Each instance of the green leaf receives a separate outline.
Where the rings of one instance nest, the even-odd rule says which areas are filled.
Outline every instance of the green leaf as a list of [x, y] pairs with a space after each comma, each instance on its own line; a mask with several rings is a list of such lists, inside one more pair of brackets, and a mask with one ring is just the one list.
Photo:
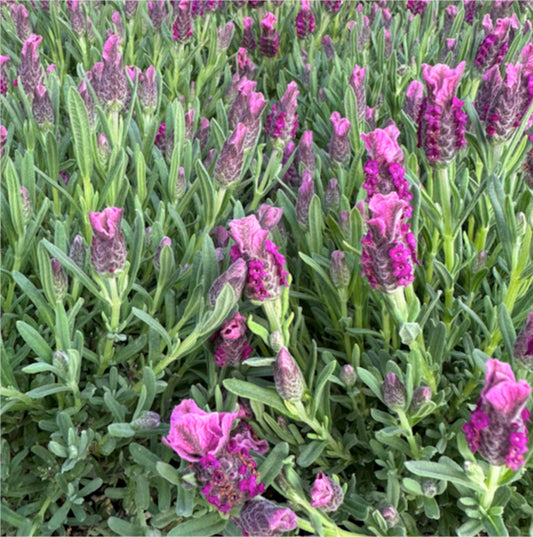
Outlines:
[[382, 392], [381, 388], [382, 384], [382, 380], [380, 381], [370, 372], [364, 368], [358, 367], [357, 370], [358, 377], [365, 383], [379, 400], [382, 400]]
[[496, 175], [492, 174], [489, 178], [487, 186], [487, 191], [494, 213], [497, 234], [505, 256], [509, 268], [512, 268], [513, 252], [513, 234], [508, 221], [505, 215], [505, 195], [502, 187]]
[[129, 423], [115, 423], [108, 425], [108, 431], [111, 436], [123, 438], [127, 438], [131, 437], [135, 435], [135, 431]]
[[302, 448], [296, 462], [299, 466], [304, 468], [308, 467], [318, 459], [327, 445], [327, 442], [314, 440]]
[[418, 476], [428, 477], [451, 482], [457, 485], [466, 487], [480, 492], [484, 492], [484, 487], [471, 481], [459, 465], [447, 457], [441, 457], [440, 462], [420, 461], [408, 461], [404, 463], [407, 469]]
[[280, 396], [273, 390], [264, 388], [248, 382], [236, 379], [227, 379], [223, 381], [224, 387], [231, 392], [240, 397], [260, 402], [275, 409], [279, 412], [285, 414], [289, 414]]
[[89, 179], [91, 175], [93, 166], [91, 146], [91, 133], [88, 114], [86, 107], [79, 93], [75, 87], [71, 87], [68, 96], [68, 109], [76, 159], [80, 172], [82, 178]]
[[23, 372], [29, 374], [35, 374], [47, 371], [56, 374], [58, 374], [57, 368], [52, 365], [45, 362], [37, 362], [26, 366], [22, 370]]
[[46, 384], [48, 385], [41, 386], [32, 390], [28, 391], [25, 395], [33, 399], [38, 399], [43, 398], [49, 395], [62, 392], [69, 391], [70, 387], [56, 384]]
[[312, 198], [309, 207], [309, 234], [308, 239], [310, 251], [320, 254], [322, 250], [323, 243], [324, 227], [320, 198], [315, 194]]
[[171, 483], [178, 486], [181, 482], [181, 478], [179, 472], [174, 467], [167, 463], [160, 461], [156, 462], [156, 469], [159, 474], [165, 479]]
[[497, 313], [498, 315], [498, 322], [505, 346], [507, 352], [509, 356], [514, 356], [514, 343], [516, 339], [516, 334], [513, 326], [512, 321], [506, 306], [504, 303], [498, 305]]
[[200, 337], [213, 332], [219, 327], [226, 318], [235, 303], [235, 293], [232, 287], [228, 284], [226, 284], [217, 298], [214, 309], [205, 321], [200, 324], [194, 332]]
[[311, 416], [314, 417], [322, 398], [322, 393], [326, 385], [334, 371], [337, 364], [335, 360], [331, 360], [326, 366], [322, 368], [318, 376], [315, 387], [313, 391], [313, 399], [311, 409]]
[[164, 340], [168, 348], [171, 348], [172, 344], [171, 340], [169, 335], [163, 326], [156, 319], [146, 312], [135, 307], [132, 307], [132, 313], [138, 318], [159, 334]]
[[54, 322], [53, 310], [43, 297], [41, 291], [25, 276], [19, 272], [16, 271], [11, 274], [14, 280], [24, 293], [24, 295], [28, 297], [36, 307], [44, 322], [49, 326], [53, 326]]
[[486, 515], [483, 518], [484, 525], [488, 535], [495, 537], [508, 537], [509, 534], [501, 515], [495, 516]]
[[259, 466], [259, 470], [261, 478], [260, 481], [268, 488], [279, 474], [283, 467], [285, 458], [288, 456], [289, 450], [289, 445], [285, 442], [281, 442], [276, 445], [265, 459]]
[[63, 303], [57, 302], [55, 307], [56, 313], [56, 319], [55, 332], [57, 343], [58, 349], [66, 351], [71, 347], [70, 336], [69, 324], [68, 319]]
[[52, 363], [53, 354], [52, 350], [38, 331], [23, 321], [17, 321], [16, 324], [17, 330], [24, 340], [36, 354], [40, 358], [48, 363]]
[[20, 182], [14, 165], [11, 159], [7, 158], [5, 170], [5, 178], [7, 183], [9, 207], [13, 227], [18, 238], [22, 238], [24, 235], [24, 220], [22, 210], [22, 202], [20, 190]]
[[260, 337], [266, 345], [269, 345], [269, 331], [262, 325], [254, 321], [252, 315], [250, 315], [247, 320], [247, 325], [251, 332]]
[[188, 489], [178, 484], [177, 491], [177, 496], [176, 507], [175, 511], [176, 515], [181, 516], [188, 518], [192, 515], [194, 507], [195, 489]]
[[128, 536], [135, 537], [140, 536], [144, 536], [145, 534], [144, 528], [140, 526], [132, 524], [122, 519], [112, 516], [107, 521], [109, 528], [115, 533], [121, 536], [127, 537]]
[[56, 530], [60, 526], [66, 521], [66, 518], [72, 504], [68, 499], [63, 504], [54, 514], [48, 523], [48, 528], [52, 531]]
[[426, 516], [431, 519], [438, 520], [440, 519], [440, 509], [435, 499], [431, 497], [424, 497], [424, 511]]
[[137, 443], [133, 443], [129, 445], [129, 450], [133, 458], [138, 464], [147, 468], [151, 470], [152, 472], [157, 473], [156, 468], [156, 463], [161, 459], [151, 451]]
[[209, 537], [217, 534], [222, 533], [227, 524], [228, 520], [224, 519], [217, 513], [210, 513], [197, 519], [189, 520], [178, 525], [168, 532], [168, 537]]

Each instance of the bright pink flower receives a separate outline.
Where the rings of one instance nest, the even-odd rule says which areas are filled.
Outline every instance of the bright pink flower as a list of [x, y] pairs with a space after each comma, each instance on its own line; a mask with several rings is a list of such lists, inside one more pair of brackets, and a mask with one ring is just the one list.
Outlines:
[[343, 502], [344, 496], [341, 486], [332, 478], [327, 476], [322, 472], [318, 472], [310, 492], [312, 501], [311, 504], [314, 507], [318, 507], [322, 510], [328, 512], [332, 512], [337, 510]]
[[252, 349], [248, 342], [246, 335], [247, 331], [246, 318], [237, 312], [231, 319], [223, 323], [222, 327], [213, 335], [214, 344], [216, 348], [214, 356], [215, 363], [220, 367], [229, 366], [237, 367], [249, 357], [252, 352]]
[[192, 399], [185, 399], [179, 405], [175, 406], [171, 416], [169, 434], [163, 438], [163, 442], [170, 447], [182, 458], [191, 462], [197, 462], [206, 457], [215, 457], [225, 446], [229, 438], [232, 426], [237, 416], [237, 412], [230, 413], [208, 412], [200, 409]]
[[256, 43], [253, 32], [253, 25], [254, 23], [252, 17], [243, 17], [243, 34], [242, 47], [249, 51], [251, 51], [256, 48]]
[[181, 43], [186, 41], [193, 35], [191, 7], [190, 0], [180, 0], [178, 6], [175, 21], [173, 25], [173, 39]]
[[248, 130], [244, 124], [238, 123], [232, 135], [225, 141], [215, 165], [213, 176], [217, 182], [226, 187], [238, 181], [242, 170], [243, 162], [245, 136]]
[[272, 110], [266, 121], [265, 128], [269, 135], [273, 138], [279, 138], [286, 143], [294, 137], [298, 128], [297, 97], [299, 94], [297, 83], [293, 81], [288, 84], [286, 90], [279, 103], [273, 105]]
[[313, 14], [310, 9], [309, 0], [301, 0], [301, 6], [302, 8], [296, 16], [295, 20], [297, 36], [302, 39], [306, 37], [314, 31], [315, 27], [315, 19]]
[[432, 66], [426, 64], [422, 64], [422, 69], [423, 75], [428, 91], [428, 98], [432, 104], [442, 107], [446, 107], [450, 105], [454, 96], [466, 64], [463, 60], [456, 68], [451, 68], [445, 64], [439, 64]]
[[524, 380], [516, 381], [514, 374], [509, 364], [490, 358], [486, 363], [486, 372], [485, 385], [481, 392], [476, 409], [472, 414], [470, 421], [463, 426], [466, 438], [473, 453], [477, 451], [490, 463], [497, 466], [505, 464], [511, 469], [516, 470], [525, 463], [523, 455], [527, 452], [528, 433], [525, 423], [529, 418], [529, 413], [525, 407], [531, 392], [531, 386]]
[[272, 12], [267, 12], [264, 18], [261, 20], [260, 25], [262, 30], [262, 34], [260, 40], [260, 49], [262, 54], [267, 57], [273, 58], [279, 53], [279, 41], [280, 37], [278, 32], [274, 29], [274, 24], [277, 23], [277, 19]]

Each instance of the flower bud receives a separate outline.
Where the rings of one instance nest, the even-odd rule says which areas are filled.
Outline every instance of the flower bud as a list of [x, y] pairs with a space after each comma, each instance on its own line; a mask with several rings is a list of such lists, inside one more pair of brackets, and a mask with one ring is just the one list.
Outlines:
[[176, 199], [180, 199], [183, 195], [187, 189], [187, 185], [184, 168], [181, 165], [178, 170], [178, 174], [176, 180], [175, 188], [174, 193]]
[[31, 199], [28, 191], [25, 187], [21, 186], [20, 189], [21, 200], [22, 210], [22, 215], [24, 224], [27, 224], [30, 220], [33, 212]]
[[111, 148], [107, 138], [104, 134], [99, 134], [97, 138], [97, 146], [98, 156], [102, 167], [106, 167], [110, 157], [111, 153]]
[[62, 378], [68, 378], [69, 366], [69, 357], [65, 352], [57, 350], [59, 351], [54, 351], [53, 356], [52, 364], [58, 371]]
[[339, 187], [338, 180], [332, 177], [328, 183], [325, 194], [325, 202], [327, 210], [335, 210], [339, 208], [340, 202], [340, 191]]
[[42, 84], [42, 69], [39, 58], [38, 52], [38, 48], [42, 40], [42, 36], [33, 34], [24, 42], [22, 50], [18, 71], [21, 84], [24, 91], [29, 98], [32, 97], [36, 87]]
[[386, 523], [388, 528], [391, 528], [397, 525], [400, 521], [400, 517], [398, 511], [391, 505], [384, 505], [379, 508], [379, 511]]
[[40, 84], [35, 89], [33, 102], [32, 105], [32, 112], [37, 124], [47, 131], [54, 122], [54, 113], [50, 97], [48, 93], [47, 89], [44, 85]]
[[257, 216], [258, 216], [259, 223], [262, 229], [265, 229], [272, 232], [276, 227], [281, 219], [283, 213], [283, 209], [266, 204], [263, 204], [259, 207]]
[[164, 236], [161, 241], [154, 255], [153, 262], [155, 269], [159, 271], [160, 267], [160, 258], [161, 252], [164, 246], [168, 246], [171, 247], [172, 243], [171, 239], [169, 237], [165, 236]]
[[530, 370], [533, 370], [533, 312], [529, 312], [526, 322], [522, 329], [519, 333], [515, 341], [513, 350], [515, 358]]
[[251, 51], [256, 48], [256, 42], [253, 33], [253, 19], [250, 17], [243, 17], [243, 32], [242, 47], [247, 50]]
[[304, 170], [303, 174], [302, 183], [298, 190], [298, 194], [296, 206], [296, 213], [298, 222], [303, 226], [307, 226], [309, 222], [309, 210], [310, 204], [315, 192], [313, 179], [309, 170]]
[[340, 375], [340, 379], [345, 385], [348, 388], [352, 387], [355, 383], [357, 379], [356, 373], [353, 367], [349, 364], [345, 364], [341, 369]]
[[322, 38], [321, 43], [324, 49], [325, 54], [328, 59], [330, 59], [334, 58], [335, 54], [335, 50], [332, 38], [328, 35], [326, 35]]
[[140, 416], [131, 422], [132, 429], [143, 432], [152, 430], [160, 425], [160, 417], [158, 413], [151, 411], [143, 411]]
[[217, 52], [219, 53], [229, 48], [233, 36], [234, 28], [234, 24], [230, 21], [223, 27], [218, 27], [217, 30], [218, 41], [217, 46]]
[[239, 258], [229, 266], [227, 270], [214, 281], [208, 293], [210, 303], [214, 306], [219, 295], [226, 283], [229, 283], [235, 294], [235, 301], [239, 300], [243, 291], [247, 277], [247, 265], [243, 258]]
[[302, 8], [296, 16], [295, 22], [297, 35], [299, 39], [303, 39], [313, 32], [315, 28], [315, 19], [313, 14], [310, 9], [309, 0], [301, 0], [301, 4]]
[[57, 259], [53, 258], [52, 257], [51, 261], [53, 284], [54, 290], [57, 301], [62, 301], [66, 294], [68, 285], [68, 281], [67, 276], [64, 271], [60, 263]]
[[316, 162], [314, 153], [312, 145], [313, 141], [313, 131], [305, 131], [302, 135], [298, 144], [297, 157], [298, 163], [302, 163], [306, 169], [309, 169], [312, 173], [316, 168]]
[[28, 12], [25, 6], [21, 4], [16, 5], [12, 5], [11, 10], [11, 16], [15, 25], [16, 29], [17, 36], [20, 40], [24, 42], [32, 33], [32, 29], [31, 24], [29, 20]]
[[430, 387], [426, 386], [419, 386], [414, 390], [410, 406], [410, 412], [416, 412], [422, 405], [431, 401], [432, 395], [432, 391]]
[[346, 210], [343, 210], [339, 212], [338, 221], [339, 226], [341, 230], [345, 235], [350, 236], [351, 230], [350, 216], [350, 212]]
[[322, 511], [329, 512], [333, 512], [337, 510], [343, 502], [344, 498], [344, 494], [342, 488], [333, 478], [326, 476], [323, 472], [319, 472], [312, 486], [310, 493], [312, 501], [311, 503], [312, 507], [319, 507]]
[[193, 34], [192, 24], [191, 5], [190, 0], [180, 0], [175, 14], [176, 18], [173, 27], [173, 39], [177, 42], [182, 43], [189, 39]]
[[329, 153], [331, 160], [341, 163], [345, 161], [350, 155], [350, 144], [348, 135], [351, 125], [348, 119], [342, 118], [338, 112], [334, 111], [331, 115], [330, 120], [333, 125], [333, 133], [328, 146]]
[[332, 253], [331, 258], [330, 271], [330, 275], [332, 280], [334, 284], [337, 288], [342, 287], [346, 287], [349, 285], [350, 277], [350, 271], [348, 267], [345, 258], [345, 254], [342, 252], [337, 250]]
[[279, 353], [283, 347], [284, 342], [283, 337], [280, 331], [276, 330], [270, 334], [270, 336], [269, 340], [270, 346], [274, 351], [275, 353]]
[[356, 97], [357, 109], [357, 114], [359, 119], [365, 118], [366, 104], [365, 81], [366, 67], [362, 67], [355, 65], [350, 78], [349, 83], [354, 91]]
[[71, 244], [69, 252], [69, 258], [80, 267], [84, 266], [86, 254], [86, 248], [81, 237], [78, 233], [74, 238]]
[[100, 273], [114, 273], [123, 269], [126, 262], [127, 252], [125, 239], [120, 227], [123, 212], [123, 208], [109, 207], [98, 213], [89, 212], [89, 217], [93, 235], [90, 249], [91, 253], [91, 262], [95, 270]]
[[432, 480], [427, 480], [423, 482], [422, 487], [423, 492], [426, 497], [430, 497], [430, 498], [434, 497], [437, 493], [438, 492], [436, 483]]
[[282, 347], [277, 356], [274, 366], [274, 378], [276, 389], [281, 398], [288, 401], [297, 401], [301, 400], [305, 386], [304, 379], [301, 371], [286, 347]]
[[214, 173], [214, 177], [221, 185], [226, 187], [239, 180], [243, 165], [244, 147], [245, 136], [248, 130], [244, 124], [238, 123], [235, 130], [228, 140], [224, 144], [220, 154], [215, 164]]
[[395, 373], [390, 372], [386, 374], [382, 387], [383, 397], [385, 403], [391, 410], [403, 408], [405, 405], [406, 400], [405, 395], [405, 387], [404, 385]]
[[157, 106], [158, 98], [158, 91], [155, 67], [152, 65], [147, 68], [146, 72], [139, 75], [139, 85], [138, 90], [139, 100], [144, 113], [150, 114], [154, 112]]
[[168, 17], [168, 13], [166, 7], [166, 0], [154, 0], [149, 2], [148, 3], [148, 11], [150, 19], [155, 29], [159, 30], [164, 20]]
[[297, 518], [294, 512], [287, 508], [282, 508], [270, 501], [262, 498], [258, 498], [245, 503], [240, 513], [238, 523], [243, 530], [243, 534], [261, 537], [268, 537], [280, 534], [284, 532], [294, 530], [297, 526]]

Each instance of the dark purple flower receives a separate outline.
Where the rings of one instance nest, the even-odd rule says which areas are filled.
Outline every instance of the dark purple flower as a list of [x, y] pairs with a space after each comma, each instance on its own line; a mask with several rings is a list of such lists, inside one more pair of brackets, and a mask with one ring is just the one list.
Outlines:
[[265, 125], [265, 129], [272, 138], [280, 138], [285, 144], [295, 136], [298, 125], [298, 116], [296, 112], [297, 108], [297, 97], [299, 94], [297, 83], [293, 81], [288, 84], [286, 91], [279, 103], [273, 105], [271, 114], [268, 117]]
[[200, 119], [200, 124], [194, 136], [194, 138], [198, 140], [201, 149], [206, 148], [209, 137], [210, 129], [210, 122], [206, 117]]
[[326, 512], [334, 512], [342, 505], [344, 498], [344, 494], [341, 486], [332, 478], [326, 475], [322, 472], [318, 472], [316, 478], [310, 491], [312, 501], [311, 503], [312, 507], [317, 507]]
[[519, 333], [514, 344], [514, 355], [516, 359], [530, 369], [533, 369], [533, 312], [530, 312], [522, 329]]
[[89, 212], [89, 218], [93, 234], [90, 250], [91, 254], [91, 262], [95, 270], [100, 273], [114, 273], [123, 269], [126, 262], [127, 254], [125, 239], [120, 227], [123, 213], [123, 208], [109, 207], [98, 213]]
[[182, 43], [189, 39], [193, 34], [192, 24], [191, 5], [190, 0], [180, 0], [178, 5], [176, 17], [173, 27], [173, 39], [178, 42]]
[[253, 30], [253, 19], [250, 17], [243, 17], [243, 32], [242, 47], [249, 51], [251, 51], [255, 49], [257, 45], [254, 37]]
[[342, 0], [324, 0], [324, 5], [327, 11], [331, 13], [336, 13], [339, 11], [342, 4]]
[[238, 72], [240, 76], [245, 77], [249, 77], [253, 76], [256, 66], [251, 59], [247, 56], [247, 48], [241, 47], [238, 51], [237, 56]]
[[404, 104], [404, 111], [414, 122], [418, 123], [419, 119], [420, 111], [423, 99], [424, 85], [418, 80], [413, 80], [409, 85], [406, 92], [406, 96]]
[[429, 1], [430, 0], [408, 0], [406, 5], [406, 9], [410, 11], [413, 15], [419, 14], [423, 14]]
[[521, 26], [515, 13], [511, 18], [498, 19], [494, 27], [490, 16], [487, 12], [483, 19], [483, 25], [486, 35], [479, 47], [476, 57], [473, 64], [483, 73], [493, 66], [501, 63], [507, 52], [509, 45], [514, 35], [514, 30], [516, 30]]
[[122, 64], [122, 58], [119, 52], [120, 35], [111, 35], [106, 41], [103, 48], [102, 57], [102, 62], [98, 62], [93, 66], [91, 82], [97, 94], [104, 105], [112, 110], [119, 110], [125, 107], [130, 99], [130, 90], [126, 72]]
[[279, 44], [280, 34], [274, 29], [274, 24], [277, 23], [277, 19], [272, 12], [267, 12], [265, 16], [261, 21], [260, 24], [262, 32], [259, 46], [262, 54], [267, 57], [272, 58], [278, 54], [279, 50]]
[[213, 338], [215, 348], [214, 361], [219, 367], [230, 366], [237, 367], [249, 357], [252, 352], [252, 349], [248, 342], [246, 335], [247, 331], [246, 318], [237, 312], [231, 319], [225, 322], [222, 326], [215, 334]]
[[467, 441], [473, 453], [477, 451], [491, 464], [498, 466], [505, 464], [513, 470], [517, 470], [525, 463], [523, 455], [527, 452], [528, 438], [528, 433], [525, 422], [529, 420], [529, 413], [526, 408], [526, 404], [531, 392], [531, 386], [524, 380], [516, 381], [514, 374], [509, 364], [490, 358], [486, 363], [486, 372], [485, 385], [481, 392], [476, 409], [471, 415], [470, 421], [465, 424], [463, 428]]
[[7, 73], [6, 64], [11, 60], [10, 56], [6, 55], [0, 55], [0, 95], [6, 95], [8, 87], [8, 77]]
[[297, 154], [297, 158], [298, 164], [302, 163], [304, 167], [312, 172], [316, 169], [316, 161], [314, 152], [312, 144], [313, 144], [313, 131], [305, 131], [302, 135], [298, 144]]
[[301, 9], [297, 15], [295, 20], [297, 36], [302, 39], [303, 39], [313, 32], [315, 28], [315, 19], [313, 14], [310, 9], [309, 0], [301, 0]]

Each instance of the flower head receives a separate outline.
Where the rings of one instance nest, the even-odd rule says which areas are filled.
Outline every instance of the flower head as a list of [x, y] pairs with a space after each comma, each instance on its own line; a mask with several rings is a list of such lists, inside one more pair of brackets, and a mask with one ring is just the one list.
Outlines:
[[239, 524], [244, 532], [249, 535], [260, 537], [268, 537], [280, 534], [284, 532], [294, 530], [297, 526], [297, 518], [294, 512], [287, 508], [283, 508], [266, 499], [260, 498], [245, 503], [239, 516]]
[[277, 23], [277, 19], [273, 13], [267, 12], [264, 18], [259, 22], [262, 30], [262, 34], [260, 38], [260, 49], [262, 54], [267, 57], [272, 58], [278, 54], [279, 50], [279, 41], [280, 37], [279, 33], [275, 29], [273, 25]]
[[123, 208], [109, 207], [98, 213], [90, 212], [89, 218], [93, 234], [90, 250], [91, 254], [91, 262], [97, 272], [104, 273], [108, 272], [111, 273], [122, 270], [126, 262], [127, 252], [126, 245], [123, 233], [120, 228], [123, 212]]
[[296, 401], [301, 399], [305, 388], [305, 382], [301, 371], [286, 347], [282, 347], [277, 356], [274, 366], [274, 378], [276, 389], [281, 398], [288, 401]]
[[318, 507], [322, 510], [328, 512], [332, 512], [337, 510], [343, 502], [344, 496], [342, 488], [333, 478], [326, 476], [323, 472], [319, 472], [317, 475], [310, 492], [312, 501], [311, 505], [314, 507]]
[[524, 380], [516, 381], [515, 377], [509, 364], [493, 359], [489, 359], [486, 364], [486, 372], [485, 385], [481, 392], [477, 406], [470, 419], [463, 427], [464, 432], [472, 452], [478, 451], [489, 463], [497, 466], [505, 464], [511, 469], [516, 470], [525, 463], [523, 456], [527, 451], [528, 434], [525, 422], [529, 417], [529, 413], [525, 407], [531, 392], [531, 386]]
[[216, 364], [221, 367], [228, 366], [238, 366], [248, 358], [253, 351], [249, 344], [246, 335], [247, 331], [246, 318], [237, 312], [231, 319], [223, 323], [222, 327], [214, 335], [214, 341], [216, 349], [214, 359]]

